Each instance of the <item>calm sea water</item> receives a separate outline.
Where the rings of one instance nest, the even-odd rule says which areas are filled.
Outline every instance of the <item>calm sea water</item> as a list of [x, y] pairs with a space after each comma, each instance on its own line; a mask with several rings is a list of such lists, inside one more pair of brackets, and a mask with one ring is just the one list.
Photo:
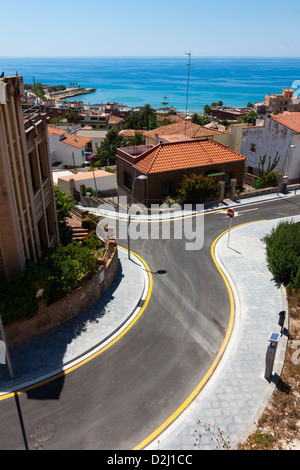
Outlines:
[[[188, 69], [188, 56], [182, 57], [160, 58], [88, 58], [0, 58], [0, 73], [4, 70], [6, 75], [18, 73], [24, 77], [25, 83], [33, 83], [33, 76], [37, 81], [47, 84], [57, 85], [62, 84], [67, 85], [72, 82], [77, 82], [79, 86], [96, 88], [97, 92], [87, 95], [83, 95], [81, 99], [86, 103], [106, 103], [110, 101], [121, 103], [128, 106], [142, 106], [148, 103], [155, 108], [163, 107], [161, 103], [165, 101], [183, 112], [186, 108]], [[293, 82], [300, 79], [300, 58], [208, 58], [192, 57], [191, 62], [188, 95], [188, 112], [202, 112], [204, 105], [221, 100], [228, 106], [246, 106], [249, 101], [254, 102], [263, 100], [265, 95], [271, 92], [280, 93], [283, 88], [292, 87]]]

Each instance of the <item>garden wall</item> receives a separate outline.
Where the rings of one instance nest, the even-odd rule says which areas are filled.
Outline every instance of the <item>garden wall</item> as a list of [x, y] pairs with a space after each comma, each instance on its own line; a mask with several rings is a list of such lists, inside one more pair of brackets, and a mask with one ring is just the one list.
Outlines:
[[31, 317], [27, 317], [11, 324], [5, 327], [6, 338], [9, 345], [21, 342], [55, 327], [68, 320], [82, 313], [100, 299], [101, 296], [109, 289], [113, 282], [118, 271], [118, 251], [116, 241], [109, 241], [108, 249], [104, 264], [100, 268], [86, 284], [64, 298], [59, 300], [54, 303], [47, 306], [43, 300], [39, 304], [39, 311]]

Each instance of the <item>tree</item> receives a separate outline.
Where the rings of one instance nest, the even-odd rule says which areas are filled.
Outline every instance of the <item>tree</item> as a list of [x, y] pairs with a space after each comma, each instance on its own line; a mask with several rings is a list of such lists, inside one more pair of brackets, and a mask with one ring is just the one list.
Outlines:
[[147, 130], [154, 125], [156, 126], [156, 111], [152, 108], [150, 104], [146, 104], [140, 109], [139, 113], [140, 121], [142, 125], [141, 129], [147, 128], [145, 129]]
[[255, 125], [257, 117], [257, 113], [253, 110], [249, 112], [251, 113], [245, 115], [240, 118], [239, 122], [244, 123], [251, 124]]
[[118, 129], [112, 128], [107, 133], [105, 139], [101, 143], [99, 148], [98, 146], [95, 156], [98, 161], [98, 165], [102, 166], [111, 164], [115, 163], [116, 155], [117, 148], [125, 146], [125, 140], [123, 136], [119, 134]]
[[54, 190], [56, 205], [57, 214], [58, 222], [61, 223], [65, 222], [65, 219], [69, 218], [71, 214], [71, 210], [76, 206], [76, 202], [73, 200], [71, 196], [67, 195], [62, 191], [60, 189], [58, 186], [54, 186]]
[[253, 104], [250, 102], [248, 102], [247, 107], [250, 108], [254, 108]]
[[219, 100], [221, 101], [218, 101], [218, 106], [223, 106], [223, 101]]
[[214, 108], [218, 106], [218, 103], [217, 102], [213, 102], [212, 104], [211, 102], [211, 108]]
[[185, 175], [179, 187], [178, 192], [179, 197], [183, 204], [193, 204], [202, 203], [206, 201], [217, 199], [219, 190], [218, 185], [213, 178], [202, 175], [193, 174], [190, 176]]
[[43, 99], [45, 99], [45, 94], [44, 89], [42, 83], [38, 82], [37, 81], [33, 88], [33, 90], [37, 97], [39, 97]]
[[210, 115], [211, 113], [211, 107], [209, 105], [205, 105], [204, 107], [204, 111], [206, 115]]
[[124, 125], [124, 129], [137, 129], [135, 130], [141, 129], [140, 125], [140, 121], [139, 112], [135, 112], [130, 116], [128, 116], [126, 120], [126, 124]]
[[144, 145], [145, 143], [145, 138], [142, 132], [136, 131], [134, 135], [134, 137], [132, 137], [129, 139], [128, 140], [128, 146], [135, 146]]
[[65, 117], [69, 123], [78, 123], [82, 120], [82, 116], [80, 114], [78, 110], [70, 108], [69, 108], [66, 110]]
[[210, 123], [210, 118], [206, 115], [201, 115], [197, 113], [194, 113], [192, 116], [191, 122], [197, 124], [201, 126], [203, 126], [209, 123]]

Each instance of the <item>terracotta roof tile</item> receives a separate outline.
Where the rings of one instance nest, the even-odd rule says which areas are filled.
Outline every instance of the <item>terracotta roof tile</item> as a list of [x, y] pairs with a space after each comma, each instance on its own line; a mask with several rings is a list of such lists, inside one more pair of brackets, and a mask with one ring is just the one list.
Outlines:
[[49, 137], [54, 134], [61, 136], [65, 134], [65, 131], [62, 130], [51, 126], [48, 126], [48, 135]]
[[76, 174], [72, 173], [70, 175], [60, 176], [59, 178], [63, 180], [69, 181], [71, 179], [77, 180], [77, 181], [90, 179], [101, 177], [111, 176], [111, 173], [109, 173], [103, 170], [97, 170], [93, 172], [89, 171], [81, 172]]
[[183, 169], [187, 169], [233, 162], [247, 160], [244, 156], [231, 150], [225, 146], [209, 139], [203, 139], [199, 140], [185, 141], [160, 144], [147, 151], [138, 161], [135, 165], [136, 168], [143, 172], [148, 174], [159, 173]]
[[84, 148], [90, 141], [91, 143], [93, 139], [88, 137], [79, 136], [75, 134], [66, 134], [63, 130], [48, 126], [48, 134], [49, 138], [54, 134], [59, 135], [60, 137], [64, 136], [64, 138], [60, 141], [63, 143], [74, 147], [80, 149]]
[[283, 113], [278, 115], [274, 115], [270, 116], [271, 119], [279, 123], [284, 126], [289, 128], [295, 132], [300, 134], [300, 112], [285, 112]]
[[214, 135], [218, 135], [223, 134], [226, 132], [215, 129], [209, 129], [203, 126], [195, 124], [190, 121], [185, 122], [184, 119], [182, 122], [171, 124], [164, 126], [158, 128], [147, 132], [147, 136], [148, 136], [154, 139], [156, 134], [164, 138], [164, 134], [169, 136], [173, 134], [177, 135], [182, 134], [194, 138], [199, 138], [208, 137]]

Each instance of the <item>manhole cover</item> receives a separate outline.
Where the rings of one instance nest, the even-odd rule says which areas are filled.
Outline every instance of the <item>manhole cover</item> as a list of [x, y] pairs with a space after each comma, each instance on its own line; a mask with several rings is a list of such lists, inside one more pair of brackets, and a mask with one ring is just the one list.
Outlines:
[[38, 442], [44, 442], [51, 438], [55, 430], [55, 427], [51, 424], [40, 424], [35, 428], [33, 432], [30, 436], [33, 439]]

